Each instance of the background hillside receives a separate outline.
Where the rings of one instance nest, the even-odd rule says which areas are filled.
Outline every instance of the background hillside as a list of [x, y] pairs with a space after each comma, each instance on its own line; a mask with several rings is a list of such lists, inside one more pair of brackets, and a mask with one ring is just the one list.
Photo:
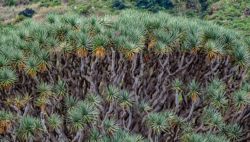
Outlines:
[[164, 11], [170, 13], [174, 15], [179, 15], [187, 17], [192, 17], [199, 18], [214, 22], [218, 24], [232, 29], [236, 29], [240, 31], [246, 35], [249, 35], [250, 27], [250, 1], [244, 0], [0, 0], [0, 6], [2, 6], [0, 9], [0, 21], [7, 23], [21, 20], [20, 16], [17, 16], [19, 12], [27, 8], [33, 8], [37, 12], [35, 16], [38, 19], [51, 12], [58, 13], [68, 13], [68, 12], [81, 14], [82, 15], [88, 15], [95, 14], [99, 15], [110, 14], [115, 14], [119, 12], [124, 9], [137, 9], [148, 10], [153, 12]]

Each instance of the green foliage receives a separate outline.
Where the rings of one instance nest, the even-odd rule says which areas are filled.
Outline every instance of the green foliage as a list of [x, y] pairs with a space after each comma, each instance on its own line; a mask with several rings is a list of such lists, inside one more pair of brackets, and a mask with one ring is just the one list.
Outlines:
[[13, 114], [7, 111], [4, 111], [0, 110], [0, 121], [13, 120], [14, 117]]
[[172, 86], [173, 88], [173, 90], [177, 91], [181, 91], [183, 86], [182, 87], [183, 83], [178, 79], [175, 79]]
[[127, 7], [124, 2], [123, 0], [114, 0], [112, 6], [114, 9], [121, 10], [126, 8]]
[[222, 116], [217, 110], [210, 107], [211, 108], [206, 108], [203, 112], [203, 118], [204, 124], [206, 124], [210, 126], [210, 127], [214, 127], [221, 128], [223, 124], [223, 118]]
[[104, 121], [103, 125], [105, 132], [106, 133], [108, 134], [106, 135], [112, 135], [118, 131], [119, 127], [113, 120], [107, 119], [105, 120]]
[[231, 140], [237, 140], [241, 135], [242, 130], [240, 126], [237, 124], [227, 124], [229, 125], [224, 125], [222, 128], [222, 132], [227, 136], [229, 136], [227, 137]]
[[131, 134], [130, 133], [123, 130], [119, 129], [114, 135], [113, 137], [107, 137], [109, 136], [104, 137], [100, 140], [98, 141], [103, 142], [108, 142], [112, 141], [117, 142], [147, 142], [141, 135]]
[[250, 100], [248, 92], [247, 92], [243, 90], [240, 90], [238, 91], [233, 94], [235, 106], [239, 109], [245, 105], [248, 105], [250, 102]]
[[65, 100], [65, 105], [67, 109], [71, 109], [75, 107], [78, 101], [74, 96], [66, 96], [64, 102]]
[[145, 142], [144, 138], [140, 135], [132, 134], [129, 133], [125, 131], [119, 130], [115, 135], [113, 139], [114, 141], [119, 142]]
[[90, 106], [90, 105], [83, 103], [85, 102], [81, 102], [75, 107], [68, 111], [68, 120], [71, 125], [72, 129], [72, 130], [76, 131], [84, 129], [87, 125], [89, 125], [95, 121], [97, 117], [99, 112], [98, 111], [94, 106]]
[[15, 82], [16, 80], [17, 82], [17, 77], [14, 71], [7, 68], [4, 68], [0, 69], [0, 85], [1, 87], [5, 87], [12, 86]]
[[48, 123], [49, 127], [53, 129], [53, 130], [57, 129], [61, 127], [62, 121], [61, 117], [57, 114], [51, 114], [48, 119]]
[[208, 95], [212, 100], [212, 105], [217, 108], [221, 108], [226, 106], [228, 101], [226, 98], [225, 93], [226, 87], [224, 83], [217, 79], [214, 79], [208, 86], [206, 92], [207, 90]]
[[50, 7], [57, 6], [61, 4], [61, 1], [59, 0], [41, 0], [40, 2], [40, 6], [46, 7]]
[[44, 82], [40, 83], [37, 87], [37, 90], [40, 96], [51, 96], [52, 94], [52, 86], [46, 83], [42, 83]]
[[126, 108], [131, 107], [133, 102], [132, 101], [130, 97], [129, 92], [125, 91], [121, 91], [119, 96], [118, 101], [120, 106]]
[[199, 92], [199, 88], [200, 90], [198, 82], [194, 80], [192, 80], [188, 85], [189, 90], [189, 94], [192, 98], [192, 96], [197, 96], [198, 95], [200, 91]]
[[[212, 5], [210, 8], [211, 14], [206, 16], [205, 19], [213, 21], [219, 24], [229, 28], [234, 29], [240, 30], [243, 34], [249, 35], [248, 32], [250, 29], [249, 30], [249, 25], [250, 17], [248, 16], [244, 16], [244, 11], [247, 7], [248, 9], [250, 5], [249, 1], [242, 0], [234, 1], [220, 0]], [[212, 10], [213, 7], [217, 7], [217, 10], [215, 11]]]
[[82, 14], [89, 14], [91, 9], [91, 5], [80, 5], [78, 6], [74, 9], [77, 13]]
[[56, 83], [58, 84], [55, 84], [53, 89], [55, 94], [61, 96], [65, 96], [67, 93], [67, 87], [65, 82], [61, 80], [60, 80]]
[[158, 135], [162, 132], [166, 131], [169, 126], [169, 124], [167, 120], [167, 117], [163, 114], [165, 113], [150, 113], [147, 118], [147, 122], [148, 128], [152, 129], [153, 132]]
[[17, 129], [17, 137], [21, 140], [26, 140], [33, 139], [40, 134], [43, 130], [40, 120], [36, 118], [30, 116], [26, 116], [22, 118], [21, 119], [19, 123], [19, 125]]
[[107, 87], [107, 98], [105, 98], [109, 101], [113, 101], [116, 100], [117, 96], [118, 98], [119, 93], [119, 89], [114, 86], [111, 85]]
[[139, 111], [142, 112], [148, 112], [152, 109], [150, 105], [148, 105], [150, 104], [144, 101], [141, 101], [138, 106]]
[[100, 96], [93, 94], [88, 94], [85, 99], [84, 102], [89, 105], [91, 105], [95, 107], [100, 105], [102, 101], [102, 98]]
[[9, 6], [15, 6], [17, 4], [17, 0], [4, 0], [4, 5]]
[[136, 2], [136, 6], [140, 8], [148, 9], [152, 11], [157, 12], [162, 7], [166, 9], [173, 8], [174, 5], [173, 4], [171, 0], [137, 0]]
[[113, 13], [114, 9], [112, 7], [113, 1], [111, 0], [87, 0], [89, 1], [81, 0], [72, 0], [68, 1], [68, 3], [69, 7], [70, 6], [73, 11], [79, 14], [83, 14], [87, 15], [92, 14], [108, 14]]
[[186, 135], [183, 138], [183, 142], [229, 142], [229, 140], [222, 136], [220, 136], [212, 134], [206, 133], [208, 134], [199, 134], [194, 133]]

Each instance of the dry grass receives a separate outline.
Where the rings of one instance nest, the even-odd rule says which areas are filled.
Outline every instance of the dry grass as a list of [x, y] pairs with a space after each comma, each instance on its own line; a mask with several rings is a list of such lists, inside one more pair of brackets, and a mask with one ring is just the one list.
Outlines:
[[19, 12], [27, 8], [31, 8], [36, 11], [36, 13], [33, 18], [36, 20], [40, 20], [44, 18], [44, 16], [48, 14], [49, 13], [57, 13], [62, 14], [60, 13], [65, 13], [69, 10], [66, 5], [62, 5], [54, 7], [40, 7], [39, 4], [33, 4], [29, 5], [21, 5], [13, 7], [1, 7], [0, 5], [0, 22], [7, 24], [11, 23], [16, 22], [18, 15]]
[[48, 13], [56, 13], [61, 14], [65, 13], [69, 11], [68, 7], [65, 5], [60, 5], [62, 6], [50, 7], [40, 7], [39, 10], [38, 9], [36, 16], [35, 14], [33, 18], [36, 20], [40, 20], [44, 18]]

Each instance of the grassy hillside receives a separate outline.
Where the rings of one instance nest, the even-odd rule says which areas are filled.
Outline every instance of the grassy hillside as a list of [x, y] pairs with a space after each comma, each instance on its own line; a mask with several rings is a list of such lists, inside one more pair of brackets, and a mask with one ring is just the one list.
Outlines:
[[250, 28], [250, 1], [242, 0], [236, 0], [238, 1], [232, 0], [221, 0], [218, 2], [213, 4], [210, 8], [211, 14], [206, 16], [206, 19], [209, 20], [213, 21], [228, 28], [235, 29], [239, 30], [240, 31], [249, 36]]
[[[172, 0], [168, 0], [157, 3], [152, 0], [88, 0], [55, 0], [51, 1], [47, 0], [12, 0], [7, 3], [3, 0], [1, 1], [2, 5], [24, 5], [17, 9], [6, 7], [1, 9], [0, 19], [12, 19], [16, 17], [18, 12], [26, 7], [30, 7], [35, 9], [39, 15], [45, 15], [44, 12], [40, 12], [38, 7], [34, 7], [30, 4], [38, 3], [39, 7], [48, 7], [47, 10], [52, 12], [58, 9], [64, 9], [66, 13], [66, 11], [71, 11], [75, 13], [87, 15], [91, 14], [95, 14], [102, 15], [109, 14], [118, 13], [120, 9], [132, 8], [133, 9], [146, 9], [150, 11], [158, 11], [160, 10], [165, 11], [174, 15], [179, 15], [183, 16], [200, 18], [214, 22], [225, 27], [238, 30], [242, 32], [247, 35], [250, 30], [249, 21], [250, 2], [243, 0], [203, 0], [191, 1], [186, 0], [182, 1]], [[11, 8], [14, 11], [10, 11]]]

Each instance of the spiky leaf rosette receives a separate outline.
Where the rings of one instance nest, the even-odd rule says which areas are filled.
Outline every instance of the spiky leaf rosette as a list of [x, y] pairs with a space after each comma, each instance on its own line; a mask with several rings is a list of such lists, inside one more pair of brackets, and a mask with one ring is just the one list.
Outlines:
[[211, 108], [206, 108], [203, 113], [203, 117], [204, 123], [210, 126], [211, 127], [219, 127], [223, 126], [223, 117], [221, 115], [217, 110], [210, 107]]
[[84, 101], [85, 103], [91, 105], [96, 106], [100, 106], [102, 101], [101, 97], [94, 94], [91, 94], [91, 93], [87, 95]]
[[49, 84], [42, 82], [37, 86], [37, 91], [39, 94], [39, 96], [47, 97], [51, 96], [53, 92], [52, 91], [52, 86]]
[[180, 91], [182, 90], [182, 86], [183, 84], [179, 79], [175, 79], [172, 85], [173, 89], [173, 90]]
[[12, 113], [5, 111], [0, 111], [0, 134], [2, 134], [6, 133], [6, 131], [10, 128], [12, 121], [14, 117]]
[[56, 95], [61, 96], [65, 96], [67, 93], [67, 87], [66, 82], [65, 82], [61, 80], [60, 79], [57, 83], [57, 84], [54, 85], [53, 91]]
[[224, 125], [222, 128], [222, 132], [226, 134], [230, 140], [234, 140], [238, 139], [241, 135], [242, 129], [238, 124], [227, 124], [229, 125]]
[[199, 84], [194, 80], [192, 80], [188, 85], [189, 91], [189, 95], [194, 103], [195, 102], [197, 101], [199, 96], [198, 97], [199, 93]]
[[36, 77], [37, 74], [39, 70], [39, 63], [40, 63], [38, 59], [34, 57], [30, 57], [26, 62], [25, 65], [26, 63], [25, 67], [25, 70], [28, 75], [33, 78]]
[[158, 135], [162, 132], [166, 131], [169, 126], [168, 121], [167, 123], [167, 118], [164, 114], [152, 113], [150, 114], [149, 114], [147, 118], [147, 122], [148, 128], [152, 129], [153, 132], [157, 135]]
[[9, 61], [5, 56], [1, 55], [0, 58], [0, 67], [7, 66], [9, 63]]
[[96, 57], [103, 58], [105, 57], [106, 53], [105, 45], [106, 46], [108, 42], [108, 39], [103, 35], [96, 35], [93, 40], [93, 53]]
[[129, 92], [125, 91], [121, 91], [121, 92], [118, 99], [119, 101], [119, 105], [124, 108], [128, 108], [132, 106], [132, 102], [133, 103], [131, 98], [130, 97]]
[[183, 142], [199, 142], [203, 141], [214, 142], [228, 142], [230, 141], [223, 136], [211, 134], [207, 133], [209, 134], [200, 134], [192, 133], [184, 136], [183, 137]]
[[51, 114], [51, 116], [49, 116], [48, 120], [48, 124], [51, 129], [54, 130], [61, 127], [62, 123], [62, 118], [57, 114]]
[[241, 110], [243, 106], [244, 108], [244, 106], [249, 105], [250, 101], [249, 93], [243, 90], [238, 90], [240, 91], [236, 91], [233, 95], [235, 106], [240, 109], [241, 107]]
[[226, 91], [226, 87], [225, 84], [221, 81], [217, 79], [214, 79], [208, 86], [206, 92], [207, 90], [208, 96], [209, 98], [210, 96], [212, 103], [212, 104], [214, 107], [221, 108], [226, 107], [226, 106], [228, 102], [228, 101], [225, 95], [226, 94], [225, 89]]
[[37, 118], [35, 118], [30, 116], [26, 116], [22, 118], [21, 119], [19, 123], [19, 125], [17, 129], [17, 137], [21, 140], [31, 140], [33, 139], [40, 134], [41, 134], [42, 130], [43, 130], [42, 127], [40, 120]]
[[15, 85], [13, 84], [17, 81], [17, 77], [16, 74], [13, 70], [6, 68], [1, 68], [0, 71], [0, 87], [3, 89], [8, 89], [13, 85]]
[[115, 120], [106, 119], [105, 121], [104, 119], [103, 127], [105, 131], [107, 134], [112, 136], [113, 134], [114, 136], [114, 132], [115, 134], [117, 130], [118, 132], [119, 126], [113, 121]]
[[94, 122], [97, 118], [98, 114], [98, 110], [94, 107], [84, 103], [85, 102], [80, 102], [76, 107], [68, 111], [68, 120], [71, 125], [72, 129], [72, 130], [76, 131], [84, 129], [86, 126]]
[[73, 96], [66, 96], [64, 100], [66, 108], [68, 109], [72, 109], [73, 108], [77, 105], [77, 100], [78, 102], [77, 98], [76, 98]]
[[119, 89], [116, 87], [112, 85], [109, 85], [107, 88], [107, 93], [106, 97], [107, 101], [112, 102], [110, 101], [115, 101], [117, 98], [119, 94]]
[[76, 46], [76, 50], [75, 48], [76, 52], [75, 50], [77, 56], [83, 58], [83, 57], [87, 57], [88, 53], [88, 49], [90, 45], [89, 41], [90, 42], [86, 34], [84, 33], [79, 33], [81, 34], [77, 34], [78, 42], [77, 40]]

